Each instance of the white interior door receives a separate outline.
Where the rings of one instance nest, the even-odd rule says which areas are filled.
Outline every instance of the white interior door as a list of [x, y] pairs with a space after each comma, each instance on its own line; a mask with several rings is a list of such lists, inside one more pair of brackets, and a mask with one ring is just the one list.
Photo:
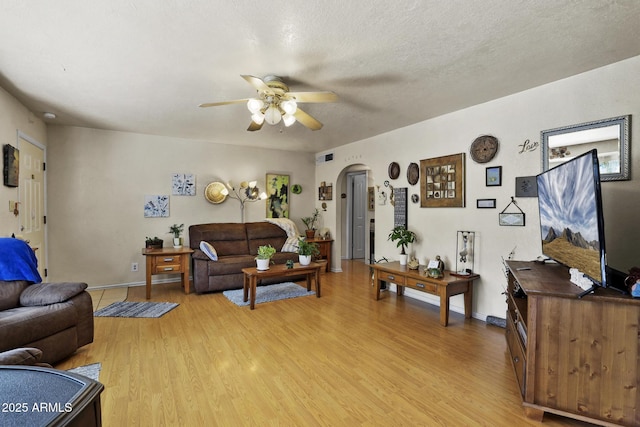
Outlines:
[[351, 213], [350, 217], [351, 227], [351, 259], [360, 259], [365, 258], [366, 221], [367, 213], [367, 184], [366, 173], [362, 172], [349, 175], [350, 191], [351, 195]]
[[43, 280], [46, 276], [46, 253], [45, 220], [46, 211], [45, 206], [45, 148], [42, 144], [19, 132], [17, 144], [19, 151], [19, 207], [20, 233], [25, 240], [29, 241], [29, 245], [34, 249], [38, 262], [38, 269]]

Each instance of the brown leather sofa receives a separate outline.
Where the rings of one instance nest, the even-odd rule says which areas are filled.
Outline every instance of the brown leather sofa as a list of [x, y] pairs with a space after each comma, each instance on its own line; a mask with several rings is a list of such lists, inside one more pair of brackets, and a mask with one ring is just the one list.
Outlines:
[[80, 347], [93, 342], [94, 328], [93, 306], [91, 296], [85, 291], [87, 283], [41, 283], [31, 284], [27, 281], [16, 280], [14, 281], [0, 281], [0, 352], [25, 347], [32, 347], [42, 351], [42, 357], [39, 362], [53, 364], [71, 355]]
[[[189, 245], [194, 251], [192, 256], [193, 262], [193, 283], [195, 291], [199, 293], [239, 289], [243, 288], [243, 276], [242, 269], [256, 266], [255, 257], [259, 246], [270, 244], [278, 251], [272, 259], [275, 264], [284, 264], [288, 259], [298, 263], [298, 254], [294, 252], [280, 252], [287, 239], [287, 233], [277, 225], [265, 221], [249, 223], [216, 223], [192, 225], [189, 228]], [[216, 249], [218, 257], [217, 262], [212, 260], [200, 250], [200, 244], [203, 240], [209, 243]], [[281, 278], [268, 281], [264, 281], [263, 284], [283, 282]]]

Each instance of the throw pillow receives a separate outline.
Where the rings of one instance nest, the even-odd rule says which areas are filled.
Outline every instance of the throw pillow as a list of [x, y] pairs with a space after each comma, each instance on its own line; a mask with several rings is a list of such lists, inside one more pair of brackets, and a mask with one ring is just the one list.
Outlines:
[[39, 361], [42, 356], [42, 351], [36, 348], [24, 347], [26, 348], [21, 348], [10, 350], [0, 353], [0, 365], [35, 365]]
[[20, 304], [23, 306], [42, 306], [64, 302], [79, 294], [87, 288], [87, 283], [71, 282], [62, 282], [60, 283], [39, 283], [28, 286], [22, 293], [20, 297]]
[[207, 255], [211, 260], [216, 261], [218, 260], [218, 256], [216, 251], [214, 247], [209, 243], [205, 241], [201, 241], [199, 246], [201, 251]]
[[298, 252], [298, 242], [299, 238], [297, 237], [288, 237], [281, 249], [281, 252], [291, 252], [295, 253]]

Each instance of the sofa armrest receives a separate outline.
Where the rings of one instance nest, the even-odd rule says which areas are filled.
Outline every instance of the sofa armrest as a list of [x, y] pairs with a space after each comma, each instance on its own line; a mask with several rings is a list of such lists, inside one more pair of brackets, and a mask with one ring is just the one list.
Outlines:
[[48, 364], [38, 363], [42, 356], [42, 351], [36, 348], [25, 347], [6, 351], [0, 353], [0, 365], [26, 365], [30, 366], [35, 365], [52, 367]]
[[23, 306], [41, 306], [64, 302], [70, 299], [84, 291], [89, 286], [85, 283], [62, 282], [60, 283], [39, 283], [28, 286], [20, 295], [20, 304]]

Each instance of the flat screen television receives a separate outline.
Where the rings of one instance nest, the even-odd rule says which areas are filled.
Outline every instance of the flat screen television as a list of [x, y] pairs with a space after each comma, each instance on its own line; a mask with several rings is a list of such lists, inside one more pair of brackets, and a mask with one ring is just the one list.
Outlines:
[[607, 274], [603, 212], [602, 207], [600, 178], [597, 151], [594, 149], [542, 173], [537, 176], [538, 200], [543, 255], [571, 268], [576, 268], [593, 281], [595, 285], [607, 287]]

